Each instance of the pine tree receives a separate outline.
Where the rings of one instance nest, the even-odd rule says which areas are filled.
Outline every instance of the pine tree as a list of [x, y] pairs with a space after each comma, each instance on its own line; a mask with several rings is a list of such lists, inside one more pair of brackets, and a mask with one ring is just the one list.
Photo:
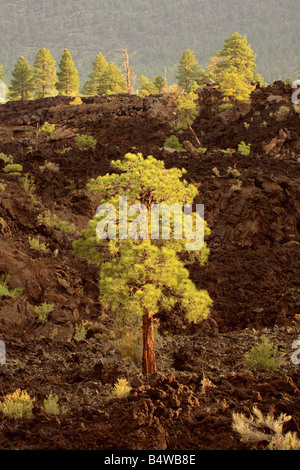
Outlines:
[[12, 73], [11, 85], [9, 88], [9, 93], [10, 99], [14, 100], [25, 99], [31, 99], [35, 90], [34, 74], [29, 62], [23, 57], [20, 57], [17, 62]]
[[155, 93], [156, 89], [155, 84], [149, 80], [150, 79], [142, 74], [139, 79], [138, 81], [139, 95], [142, 96], [148, 96]]
[[114, 63], [110, 62], [105, 69], [102, 75], [102, 82], [98, 88], [98, 95], [126, 93], [127, 87], [126, 81], [122, 75], [121, 71]]
[[159, 95], [160, 94], [162, 93], [164, 88], [165, 82], [164, 78], [159, 75], [157, 76], [155, 76], [153, 83], [156, 89], [156, 91]]
[[91, 74], [89, 76], [89, 80], [85, 84], [82, 90], [83, 95], [84, 94], [93, 96], [98, 94], [98, 89], [101, 87], [103, 74], [108, 65], [108, 63], [100, 51], [94, 60]]
[[251, 86], [244, 76], [240, 74], [236, 67], [230, 67], [225, 73], [222, 79], [220, 86], [222, 92], [224, 97], [233, 103], [235, 115], [236, 117], [236, 107], [238, 101], [249, 101], [250, 95], [255, 86]]
[[178, 81], [178, 85], [185, 91], [188, 92], [193, 91], [197, 86], [197, 82], [199, 78], [199, 73], [200, 71], [198, 62], [195, 57], [194, 53], [189, 49], [184, 52], [179, 62], [178, 72], [176, 77]]
[[0, 65], [0, 81], [4, 81], [5, 77], [5, 73], [4, 69], [2, 65]]
[[217, 56], [220, 60], [216, 66], [216, 72], [222, 77], [231, 67], [235, 67], [238, 74], [244, 77], [250, 83], [253, 79], [256, 66], [255, 61], [256, 57], [247, 41], [247, 36], [242, 37], [239, 33], [235, 32], [232, 37], [224, 40], [224, 49], [216, 52]]
[[56, 75], [55, 61], [50, 53], [47, 49], [43, 48], [38, 51], [35, 59], [34, 66], [34, 77], [36, 88], [36, 97], [40, 98], [40, 97], [44, 98], [53, 95], [55, 89], [55, 85], [57, 80]]
[[78, 72], [75, 66], [71, 55], [67, 48], [65, 49], [60, 62], [59, 67], [60, 71], [58, 73], [57, 71], [58, 81], [56, 84], [56, 88], [58, 91], [59, 95], [66, 95], [70, 96], [78, 94], [79, 82]]
[[[104, 310], [116, 317], [115, 327], [123, 337], [129, 330], [134, 333], [140, 327], [143, 347], [142, 370], [144, 375], [157, 371], [154, 346], [154, 327], [155, 315], [163, 311], [168, 312], [179, 310], [184, 312], [188, 321], [196, 323], [206, 318], [212, 303], [207, 291], [197, 289], [189, 277], [189, 273], [184, 264], [187, 259], [196, 260], [202, 265], [207, 261], [209, 251], [205, 242], [201, 248], [192, 252], [186, 250], [186, 241], [191, 238], [190, 233], [175, 237], [175, 221], [182, 221], [184, 204], [192, 204], [197, 193], [196, 187], [181, 179], [186, 170], [166, 169], [163, 162], [155, 159], [151, 156], [144, 159], [142, 155], [126, 154], [123, 160], [112, 162], [112, 168], [117, 173], [110, 173], [93, 180], [88, 184], [89, 189], [100, 194], [100, 203], [115, 208], [117, 215], [121, 215], [118, 206], [119, 196], [126, 195], [128, 207], [142, 204], [145, 209], [144, 218], [140, 215], [137, 221], [128, 209], [128, 219], [116, 225], [116, 238], [112, 231], [107, 238], [98, 236], [97, 228], [102, 219], [98, 214], [90, 221], [88, 229], [83, 231], [80, 238], [74, 242], [74, 251], [99, 267], [99, 298]], [[153, 224], [151, 211], [154, 205], [162, 203], [170, 207], [174, 204], [179, 206], [179, 213], [170, 215], [171, 225], [174, 231], [168, 239], [154, 234], [149, 228]], [[159, 230], [164, 229], [164, 222], [159, 218]], [[133, 232], [132, 226], [139, 226], [139, 234]], [[204, 222], [204, 235], [210, 231]], [[190, 215], [191, 220], [195, 220], [194, 215]], [[120, 233], [125, 229], [125, 236]], [[147, 221], [145, 227], [142, 220]]]

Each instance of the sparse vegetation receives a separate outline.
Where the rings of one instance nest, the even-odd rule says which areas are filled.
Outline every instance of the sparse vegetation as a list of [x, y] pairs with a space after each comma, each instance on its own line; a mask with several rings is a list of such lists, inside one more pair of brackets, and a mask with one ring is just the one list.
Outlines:
[[238, 146], [238, 152], [243, 155], [246, 156], [248, 156], [250, 154], [251, 150], [251, 144], [246, 144], [243, 140]]
[[77, 133], [75, 137], [75, 143], [76, 145], [80, 150], [95, 149], [97, 142], [92, 136], [82, 135], [81, 135]]
[[14, 393], [6, 395], [3, 400], [0, 404], [0, 411], [6, 416], [13, 419], [30, 419], [33, 415], [33, 406], [34, 398], [31, 398], [29, 394], [25, 390], [17, 389]]
[[282, 356], [279, 352], [277, 347], [271, 344], [269, 340], [263, 335], [260, 342], [257, 346], [253, 346], [250, 352], [245, 355], [243, 363], [247, 369], [268, 372], [276, 371], [278, 368], [282, 359]]
[[131, 388], [129, 384], [128, 383], [127, 379], [123, 378], [119, 378], [117, 382], [115, 383], [114, 388], [112, 392], [108, 397], [107, 400], [110, 400], [114, 398], [122, 398], [128, 396], [131, 390]]
[[23, 171], [23, 166], [19, 164], [7, 164], [4, 168], [3, 170], [4, 172], [10, 174], [8, 175], [13, 175], [20, 176], [22, 171]]
[[164, 147], [171, 148], [177, 150], [181, 150], [182, 148], [182, 143], [181, 145], [178, 139], [175, 135], [172, 135], [165, 141], [164, 146]]
[[296, 432], [290, 432], [284, 433], [283, 428], [284, 424], [291, 420], [291, 417], [282, 412], [277, 419], [271, 412], [265, 417], [256, 405], [253, 408], [253, 414], [248, 418], [242, 413], [233, 412], [233, 428], [240, 436], [242, 441], [248, 443], [268, 443], [265, 449], [270, 450], [300, 450], [300, 441]]
[[37, 306], [34, 308], [34, 312], [39, 320], [40, 320], [47, 323], [49, 315], [54, 309], [54, 304], [48, 304], [47, 302], [43, 302], [41, 305]]
[[43, 133], [48, 137], [52, 138], [54, 136], [55, 130], [55, 124], [50, 124], [49, 122], [45, 122], [41, 128], [39, 129], [39, 133]]
[[10, 278], [10, 276], [8, 275], [4, 275], [4, 274], [0, 276], [0, 296], [9, 296], [15, 298], [20, 298], [23, 293], [24, 288], [19, 288], [9, 289], [8, 285]]

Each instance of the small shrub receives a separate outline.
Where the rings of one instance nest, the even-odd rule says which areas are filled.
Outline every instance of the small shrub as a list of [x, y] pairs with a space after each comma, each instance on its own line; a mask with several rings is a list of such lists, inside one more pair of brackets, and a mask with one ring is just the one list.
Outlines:
[[58, 228], [67, 232], [74, 232], [75, 230], [75, 225], [68, 222], [59, 220], [57, 216], [55, 215], [51, 215], [50, 211], [46, 211], [44, 215], [39, 213], [38, 217], [38, 221], [43, 224], [47, 226], [51, 226], [54, 228]]
[[84, 324], [80, 323], [82, 324], [76, 324], [75, 326], [75, 330], [74, 339], [79, 342], [82, 341], [84, 341], [86, 338], [87, 331]]
[[114, 388], [112, 392], [108, 397], [107, 400], [109, 400], [113, 398], [122, 398], [128, 396], [131, 390], [131, 388], [128, 383], [127, 379], [123, 378], [119, 378], [115, 385], [114, 384]]
[[241, 442], [268, 442], [267, 449], [270, 450], [300, 450], [300, 441], [298, 438], [296, 433], [289, 432], [285, 434], [283, 432], [283, 425], [292, 418], [283, 413], [282, 412], [276, 420], [271, 412], [265, 418], [257, 407], [253, 407], [253, 415], [248, 418], [242, 413], [237, 413], [233, 412], [233, 422], [232, 427], [241, 437]]
[[218, 106], [219, 113], [220, 112], [222, 112], [233, 108], [233, 104], [228, 103], [224, 103]]
[[253, 370], [269, 372], [276, 371], [278, 368], [281, 361], [281, 355], [278, 351], [277, 347], [273, 346], [265, 336], [262, 335], [260, 344], [252, 348], [250, 352], [246, 354], [243, 361], [246, 368]]
[[27, 419], [32, 417], [33, 402], [34, 400], [29, 395], [26, 391], [21, 391], [21, 389], [17, 389], [13, 394], [6, 395], [3, 402], [0, 405], [0, 411], [7, 416], [14, 419]]
[[1, 276], [0, 277], [0, 296], [9, 296], [15, 298], [20, 298], [23, 292], [23, 288], [18, 288], [12, 289], [10, 290], [7, 284], [8, 284], [10, 277], [9, 275], [3, 275]]
[[251, 144], [246, 144], [243, 140], [238, 146], [238, 152], [245, 156], [248, 156], [250, 154], [251, 148]]
[[250, 126], [250, 123], [244, 122], [244, 126], [246, 130], [248, 130]]
[[49, 304], [45, 302], [40, 305], [34, 308], [34, 312], [39, 320], [44, 321], [42, 322], [47, 322], [49, 314], [53, 311], [54, 307], [54, 305], [53, 304]]
[[286, 106], [281, 106], [277, 112], [276, 115], [276, 120], [280, 122], [286, 120], [288, 116], [289, 115], [291, 110], [290, 107]]
[[197, 152], [202, 154], [206, 153], [207, 149], [208, 148], [200, 147], [198, 149], [197, 147]]
[[34, 195], [36, 190], [35, 185], [34, 177], [27, 174], [25, 176], [20, 178], [20, 181], [24, 188], [27, 193], [29, 193], [31, 201], [34, 202], [36, 202], [35, 196]]
[[47, 122], [46, 121], [40, 129], [39, 128], [39, 133], [43, 132], [44, 133], [48, 136], [52, 138], [54, 136], [55, 128], [55, 124], [51, 124]]
[[29, 236], [28, 238], [29, 244], [31, 248], [37, 251], [45, 252], [47, 248], [48, 244], [44, 243], [45, 242], [40, 242], [39, 238], [34, 238]]
[[2, 183], [0, 183], [0, 191], [5, 191], [6, 188], [6, 184]]
[[174, 135], [172, 135], [165, 141], [164, 146], [165, 147], [171, 148], [176, 150], [180, 150], [182, 149], [182, 145], [180, 144], [178, 138]]
[[11, 155], [7, 155], [3, 153], [0, 153], [0, 159], [6, 164], [13, 164], [13, 157]]
[[82, 150], [91, 149], [89, 148], [94, 149], [97, 143], [97, 141], [90, 136], [85, 135], [81, 135], [77, 133], [75, 136], [75, 143], [78, 148]]
[[237, 182], [230, 187], [232, 188], [230, 188], [232, 192], [240, 191], [242, 186], [242, 181], [238, 179], [237, 178]]
[[80, 97], [78, 96], [72, 101], [68, 103], [71, 105], [79, 105], [83, 103]]
[[52, 162], [46, 161], [45, 162], [44, 166], [40, 167], [40, 168], [43, 172], [46, 168], [47, 169], [52, 172], [58, 172], [59, 170], [59, 165]]
[[9, 174], [10, 175], [20, 175], [23, 170], [23, 166], [19, 164], [8, 164], [4, 167], [3, 171]]
[[44, 399], [44, 408], [47, 414], [58, 415], [61, 413], [65, 413], [66, 409], [64, 407], [60, 407], [58, 403], [59, 399], [57, 395], [53, 396], [51, 393], [47, 398]]

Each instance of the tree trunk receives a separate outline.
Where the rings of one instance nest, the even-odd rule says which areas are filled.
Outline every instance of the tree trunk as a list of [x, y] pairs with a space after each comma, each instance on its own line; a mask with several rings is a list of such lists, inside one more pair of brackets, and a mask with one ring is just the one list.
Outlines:
[[157, 367], [156, 363], [154, 347], [154, 323], [153, 318], [147, 311], [143, 316], [143, 352], [142, 367], [142, 371], [143, 375], [150, 374], [157, 371]]

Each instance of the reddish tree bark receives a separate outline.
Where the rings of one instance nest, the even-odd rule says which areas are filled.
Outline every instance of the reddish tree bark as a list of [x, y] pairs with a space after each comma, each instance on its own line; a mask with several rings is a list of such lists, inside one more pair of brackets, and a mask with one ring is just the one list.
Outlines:
[[152, 315], [151, 317], [147, 311], [143, 316], [143, 350], [142, 367], [142, 371], [143, 375], [150, 374], [157, 371], [157, 367], [156, 362], [154, 346], [154, 321]]

